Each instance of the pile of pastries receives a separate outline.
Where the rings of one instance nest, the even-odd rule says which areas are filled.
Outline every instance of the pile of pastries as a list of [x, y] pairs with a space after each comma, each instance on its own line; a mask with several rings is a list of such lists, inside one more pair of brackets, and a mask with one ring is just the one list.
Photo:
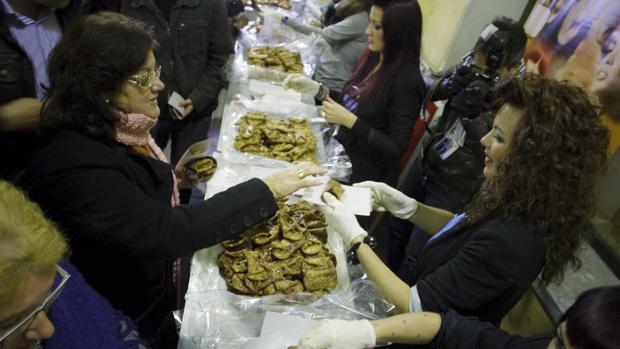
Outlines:
[[291, 51], [283, 47], [261, 46], [250, 50], [247, 59], [249, 64], [271, 69], [277, 70], [288, 73], [302, 73], [304, 69], [300, 53]]
[[337, 286], [336, 259], [326, 246], [327, 237], [326, 224], [323, 214], [312, 204], [302, 200], [290, 204], [280, 203], [280, 208], [276, 215], [266, 222], [249, 229], [235, 239], [222, 242], [224, 250], [218, 257], [218, 265], [230, 291], [241, 294], [256, 296], [279, 294], [291, 295], [300, 292], [307, 292], [322, 296]]
[[289, 1], [290, 0], [256, 0], [257, 4], [262, 5], [268, 5], [280, 7], [284, 9], [289, 10], [291, 9], [291, 5]]
[[291, 118], [287, 120], [274, 118], [264, 113], [253, 111], [243, 116], [235, 123], [238, 128], [238, 133], [234, 140], [233, 147], [237, 150], [271, 158], [292, 162], [295, 161], [309, 161], [316, 162], [316, 156], [317, 138], [309, 127], [307, 120], [298, 118]]

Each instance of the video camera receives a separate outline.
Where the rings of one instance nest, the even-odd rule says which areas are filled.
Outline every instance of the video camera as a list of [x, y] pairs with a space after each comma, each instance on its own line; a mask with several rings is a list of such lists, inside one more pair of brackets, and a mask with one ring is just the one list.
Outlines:
[[462, 117], [471, 118], [476, 118], [483, 112], [490, 94], [490, 90], [500, 79], [498, 71], [505, 59], [508, 48], [507, 38], [497, 33], [498, 29], [493, 25], [488, 25], [481, 34], [480, 40], [484, 40], [486, 45], [485, 62], [486, 68], [481, 68], [476, 65], [474, 59], [475, 51], [470, 52], [463, 59], [461, 64], [457, 69], [446, 74], [440, 78], [435, 90], [429, 92], [434, 94], [434, 100], [451, 99], [450, 103], [451, 109]]

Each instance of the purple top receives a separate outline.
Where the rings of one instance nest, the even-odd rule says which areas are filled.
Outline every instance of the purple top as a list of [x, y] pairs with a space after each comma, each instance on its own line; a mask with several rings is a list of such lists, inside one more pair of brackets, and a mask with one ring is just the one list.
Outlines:
[[6, 23], [12, 35], [21, 47], [26, 53], [32, 63], [35, 80], [36, 94], [39, 99], [43, 99], [44, 93], [42, 85], [49, 86], [49, 81], [47, 71], [47, 60], [52, 50], [61, 38], [62, 33], [55, 14], [55, 8], [49, 7], [41, 7], [38, 18], [34, 19], [16, 12], [13, 9], [7, 0], [0, 0], [3, 10], [3, 19]]

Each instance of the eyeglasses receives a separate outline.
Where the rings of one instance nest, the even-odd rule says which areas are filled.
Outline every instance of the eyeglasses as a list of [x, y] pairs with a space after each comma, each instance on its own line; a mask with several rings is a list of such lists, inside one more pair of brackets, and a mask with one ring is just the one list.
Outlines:
[[151, 88], [153, 84], [156, 80], [160, 78], [161, 72], [161, 66], [157, 66], [150, 70], [141, 74], [131, 76], [127, 80], [132, 83], [138, 86], [145, 88]]
[[58, 265], [56, 265], [57, 272], [61, 279], [57, 286], [49, 294], [42, 303], [29, 314], [10, 329], [4, 333], [0, 334], [0, 348], [3, 347], [25, 331], [30, 326], [41, 311], [47, 312], [51, 306], [56, 300], [61, 293], [66, 283], [70, 276], [67, 272]]
[[555, 332], [556, 340], [556, 349], [565, 349], [566, 347], [565, 342], [564, 344], [564, 339], [562, 335], [562, 331], [561, 326], [562, 328], [562, 323], [560, 323], [556, 328]]

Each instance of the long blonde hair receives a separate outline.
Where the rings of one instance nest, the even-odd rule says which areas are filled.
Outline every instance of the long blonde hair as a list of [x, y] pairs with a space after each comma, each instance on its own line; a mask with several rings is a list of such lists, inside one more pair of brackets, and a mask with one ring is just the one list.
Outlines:
[[4, 307], [15, 299], [17, 291], [27, 275], [33, 273], [45, 272], [53, 268], [67, 252], [68, 248], [67, 243], [55, 224], [47, 219], [38, 205], [30, 201], [23, 192], [7, 182], [0, 180], [0, 307]]

